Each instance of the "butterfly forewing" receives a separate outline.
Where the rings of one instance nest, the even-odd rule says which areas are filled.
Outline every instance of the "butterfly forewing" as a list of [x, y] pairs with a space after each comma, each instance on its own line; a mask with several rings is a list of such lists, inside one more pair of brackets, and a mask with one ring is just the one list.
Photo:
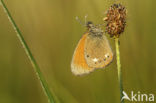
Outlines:
[[95, 69], [93, 68], [88, 66], [88, 65], [85, 59], [84, 54], [84, 47], [86, 39], [86, 38], [88, 35], [88, 33], [87, 33], [83, 35], [78, 44], [74, 52], [74, 53], [71, 64], [71, 71], [76, 75], [80, 75], [89, 73]]

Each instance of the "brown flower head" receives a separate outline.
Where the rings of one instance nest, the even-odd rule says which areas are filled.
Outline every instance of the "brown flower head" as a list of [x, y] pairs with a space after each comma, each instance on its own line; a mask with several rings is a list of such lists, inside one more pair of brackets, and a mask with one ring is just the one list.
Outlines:
[[109, 35], [110, 34], [111, 37], [119, 37], [122, 32], [124, 32], [124, 31], [126, 24], [126, 9], [123, 5], [119, 4], [113, 4], [109, 9], [107, 12], [105, 19], [104, 17], [104, 21], [108, 22], [107, 23], [106, 26], [106, 31]]

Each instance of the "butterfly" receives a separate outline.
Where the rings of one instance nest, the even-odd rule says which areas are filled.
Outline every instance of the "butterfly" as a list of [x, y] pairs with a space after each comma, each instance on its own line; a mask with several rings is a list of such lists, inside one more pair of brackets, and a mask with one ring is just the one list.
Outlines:
[[82, 75], [87, 74], [95, 70], [96, 69], [104, 68], [105, 67], [112, 62], [113, 58], [113, 53], [108, 40], [103, 31], [101, 28], [101, 25], [95, 25], [91, 22], [89, 20], [86, 24], [87, 30], [86, 34], [85, 32], [84, 34], [79, 41], [77, 46], [74, 52], [71, 63], [71, 70], [73, 74], [78, 75]]

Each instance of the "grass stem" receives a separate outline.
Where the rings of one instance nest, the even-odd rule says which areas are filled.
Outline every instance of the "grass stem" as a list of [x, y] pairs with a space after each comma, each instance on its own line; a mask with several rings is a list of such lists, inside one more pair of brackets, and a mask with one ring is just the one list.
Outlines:
[[[119, 43], [119, 38], [116, 37], [115, 39], [116, 53], [117, 67], [118, 73], [118, 77], [120, 90], [120, 101], [122, 99], [123, 95], [123, 89], [122, 78], [121, 65], [120, 60], [120, 56]], [[121, 103], [124, 103], [124, 100], [122, 100]]]
[[4, 11], [6, 14], [16, 33], [16, 34], [20, 41], [27, 55], [30, 60], [32, 65], [35, 70], [37, 76], [39, 80], [44, 91], [48, 98], [48, 102], [50, 103], [54, 103], [54, 98], [51, 92], [50, 91], [50, 90], [46, 81], [37, 63], [30, 50], [27, 44], [24, 39], [20, 30], [13, 19], [11, 15], [4, 2], [2, 1], [4, 0], [1, 0], [0, 5], [1, 3], [3, 10], [4, 8]]

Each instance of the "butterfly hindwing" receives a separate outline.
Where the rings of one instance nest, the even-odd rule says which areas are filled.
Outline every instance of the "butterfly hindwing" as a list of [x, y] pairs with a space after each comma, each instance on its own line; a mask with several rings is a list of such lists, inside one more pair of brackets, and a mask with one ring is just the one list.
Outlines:
[[89, 35], [86, 37], [85, 46], [85, 59], [89, 67], [96, 68], [103, 68], [109, 64], [113, 59], [113, 53], [108, 41], [105, 35], [103, 34], [104, 35], [97, 36], [93, 35]]

